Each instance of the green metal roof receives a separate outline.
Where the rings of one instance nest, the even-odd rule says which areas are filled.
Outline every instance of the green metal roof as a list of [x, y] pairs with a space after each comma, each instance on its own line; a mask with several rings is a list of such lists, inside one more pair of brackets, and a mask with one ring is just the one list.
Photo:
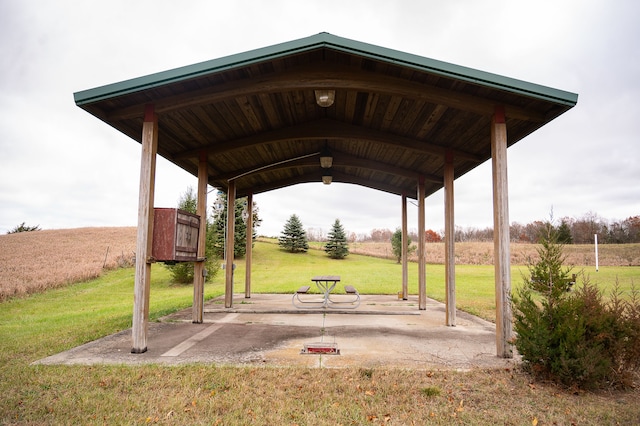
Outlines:
[[[496, 106], [504, 107], [508, 124], [508, 146], [516, 143], [576, 105], [578, 95], [561, 90], [334, 36], [326, 32], [313, 36], [74, 93], [76, 105], [135, 140], [140, 141], [146, 105], [152, 104], [159, 118], [158, 154], [197, 177], [199, 156], [206, 153], [209, 166], [209, 184], [224, 189], [231, 178], [237, 178], [236, 187], [239, 194], [258, 193], [304, 182], [320, 181], [320, 169], [314, 156], [328, 146], [334, 155], [333, 181], [362, 185], [396, 194], [415, 194], [416, 176], [428, 177], [426, 196], [442, 188], [445, 152], [454, 154], [456, 179], [491, 158], [490, 129]], [[314, 91], [321, 88], [335, 88], [335, 103], [327, 109], [317, 105]]]
[[457, 79], [519, 94], [568, 106], [574, 106], [577, 102], [578, 95], [573, 93], [449, 63], [335, 36], [324, 32], [312, 36], [271, 46], [178, 68], [74, 93], [75, 102], [79, 106], [128, 94], [213, 73], [219, 72], [260, 62], [320, 48], [329, 48], [385, 62], [393, 63], [446, 77], [452, 77]]

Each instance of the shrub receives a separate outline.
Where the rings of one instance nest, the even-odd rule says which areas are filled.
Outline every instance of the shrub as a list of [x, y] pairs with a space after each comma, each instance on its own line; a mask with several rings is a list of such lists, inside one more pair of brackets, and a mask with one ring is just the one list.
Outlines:
[[527, 266], [530, 276], [524, 277], [524, 284], [517, 292], [513, 300], [514, 314], [515, 345], [522, 357], [524, 366], [537, 375], [570, 386], [593, 388], [608, 386], [626, 387], [632, 385], [634, 375], [640, 368], [640, 298], [634, 286], [631, 297], [624, 300], [616, 284], [607, 302], [596, 285], [591, 283], [588, 277], [581, 273], [582, 283], [571, 292], [570, 269], [562, 268], [562, 245], [558, 243], [555, 234], [551, 231], [541, 242], [541, 247], [538, 251], [540, 260]]
[[11, 234], [23, 232], [29, 232], [36, 231], [40, 230], [40, 229], [39, 225], [33, 226], [25, 225], [25, 222], [22, 222], [21, 224], [15, 227], [9, 231], [7, 231], [7, 234]]

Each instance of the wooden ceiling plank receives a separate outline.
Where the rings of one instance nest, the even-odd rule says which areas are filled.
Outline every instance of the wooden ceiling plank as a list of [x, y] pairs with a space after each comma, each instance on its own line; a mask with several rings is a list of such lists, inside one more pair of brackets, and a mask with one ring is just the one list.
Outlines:
[[[268, 163], [256, 164], [248, 168], [236, 170], [232, 172], [215, 174], [210, 175], [210, 181], [220, 182], [250, 176], [255, 176], [276, 171], [287, 170], [295, 167], [300, 168], [317, 169], [319, 165], [318, 153], [309, 153], [308, 156], [290, 161], [285, 160], [275, 161]], [[377, 161], [360, 158], [343, 152], [333, 150], [334, 161], [333, 170], [344, 168], [352, 168], [372, 171], [382, 173], [393, 176], [400, 176], [411, 179], [417, 179], [418, 173], [408, 168], [397, 167], [390, 164]], [[430, 174], [422, 174], [426, 180], [434, 183], [443, 184], [443, 177]]]
[[426, 138], [433, 129], [442, 116], [446, 111], [447, 107], [443, 105], [435, 105], [428, 118], [424, 122], [422, 126], [415, 136], [420, 139]]
[[380, 130], [385, 131], [389, 130], [394, 119], [397, 115], [399, 109], [403, 99], [398, 96], [391, 96], [389, 104], [388, 104], [380, 125]]
[[380, 95], [376, 93], [373, 93], [368, 96], [366, 105], [364, 115], [362, 119], [362, 125], [366, 127], [370, 127], [376, 111], [380, 99]]
[[[422, 152], [438, 155], [444, 157], [447, 148], [430, 144], [426, 142], [352, 125], [328, 119], [322, 119], [311, 122], [263, 133], [248, 137], [222, 142], [218, 142], [192, 150], [181, 153], [175, 154], [174, 159], [196, 156], [200, 150], [204, 149], [213, 154], [240, 149], [255, 145], [273, 142], [290, 140], [327, 139], [333, 140], [340, 139], [366, 140], [400, 146]], [[455, 150], [455, 156], [481, 162], [483, 159], [471, 153]]]
[[265, 128], [270, 129], [281, 127], [282, 123], [272, 102], [269, 94], [265, 93], [261, 93], [257, 95], [259, 102], [259, 107], [262, 109], [268, 120], [268, 122]]
[[[352, 67], [339, 67], [332, 65], [315, 64], [309, 67], [294, 68], [280, 74], [254, 77], [249, 79], [226, 83], [222, 86], [192, 91], [156, 100], [155, 103], [158, 114], [202, 104], [221, 102], [243, 96], [247, 96], [258, 93], [269, 93], [286, 92], [294, 90], [311, 90], [319, 88], [329, 88], [337, 90], [350, 90], [389, 94], [446, 106], [483, 115], [491, 115], [496, 101], [413, 82], [393, 77], [360, 72]], [[543, 121], [545, 117], [532, 111], [513, 105], [505, 104], [506, 114], [510, 117], [530, 121]], [[141, 116], [144, 111], [144, 103], [109, 112], [106, 117], [111, 121]]]
[[257, 110], [254, 105], [250, 102], [249, 97], [245, 96], [236, 99], [236, 103], [241, 110], [247, 123], [251, 126], [252, 132], [256, 132], [261, 130], [265, 127], [262, 121], [257, 115], [256, 112]]

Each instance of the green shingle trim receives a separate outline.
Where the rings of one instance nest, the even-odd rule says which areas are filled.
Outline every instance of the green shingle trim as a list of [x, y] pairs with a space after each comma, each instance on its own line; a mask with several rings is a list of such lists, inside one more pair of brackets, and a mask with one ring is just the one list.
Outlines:
[[74, 101], [80, 106], [160, 86], [210, 74], [320, 48], [328, 48], [377, 60], [392, 63], [443, 76], [511, 92], [568, 106], [574, 106], [577, 102], [577, 94], [473, 69], [373, 45], [339, 37], [324, 32], [309, 37], [212, 60], [174, 69], [74, 93]]

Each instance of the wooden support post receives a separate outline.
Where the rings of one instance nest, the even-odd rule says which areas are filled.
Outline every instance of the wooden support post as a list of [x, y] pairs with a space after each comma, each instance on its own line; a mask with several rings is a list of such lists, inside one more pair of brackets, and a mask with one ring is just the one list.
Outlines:
[[407, 213], [407, 197], [406, 193], [402, 193], [402, 228], [401, 232], [402, 234], [401, 243], [402, 247], [401, 251], [402, 271], [402, 296], [403, 300], [408, 300], [408, 236]]
[[446, 326], [456, 326], [456, 304], [455, 281], [455, 231], [454, 208], [454, 173], [453, 152], [447, 151], [445, 159], [444, 177], [445, 227], [445, 269], [446, 293], [445, 297], [446, 305]]
[[253, 194], [249, 193], [247, 197], [247, 208], [246, 233], [246, 251], [245, 258], [246, 262], [245, 273], [245, 298], [251, 298], [251, 273], [252, 259], [253, 237]]
[[425, 181], [423, 176], [419, 177], [417, 192], [418, 202], [418, 268], [419, 306], [419, 310], [426, 310], [426, 257], [425, 212]]
[[199, 156], [198, 175], [197, 212], [200, 217], [199, 237], [198, 241], [197, 254], [198, 261], [194, 264], [194, 269], [192, 319], [193, 323], [203, 323], [204, 303], [205, 262], [205, 255], [207, 222], [206, 217], [207, 196], [208, 174], [207, 154], [204, 150]]
[[158, 138], [158, 121], [153, 105], [146, 105], [142, 132], [142, 145], [139, 196], [136, 255], [136, 265], [134, 287], [134, 303], [132, 325], [132, 353], [143, 353], [147, 351], [147, 337], [149, 313], [150, 282], [151, 274], [151, 259], [153, 231], [155, 173]]
[[225, 272], [225, 308], [231, 308], [233, 304], [233, 287], [234, 265], [234, 252], [235, 230], [235, 205], [236, 189], [234, 180], [230, 180], [228, 183], [227, 198], [227, 222], [226, 245], [225, 251], [226, 255]]
[[494, 226], [494, 254], [495, 276], [496, 320], [496, 336], [497, 356], [507, 358], [513, 358], [512, 337], [512, 318], [510, 294], [511, 290], [510, 261], [510, 246], [508, 200], [507, 158], [507, 134], [505, 113], [503, 107], [496, 107], [492, 123], [491, 134], [493, 192]]

